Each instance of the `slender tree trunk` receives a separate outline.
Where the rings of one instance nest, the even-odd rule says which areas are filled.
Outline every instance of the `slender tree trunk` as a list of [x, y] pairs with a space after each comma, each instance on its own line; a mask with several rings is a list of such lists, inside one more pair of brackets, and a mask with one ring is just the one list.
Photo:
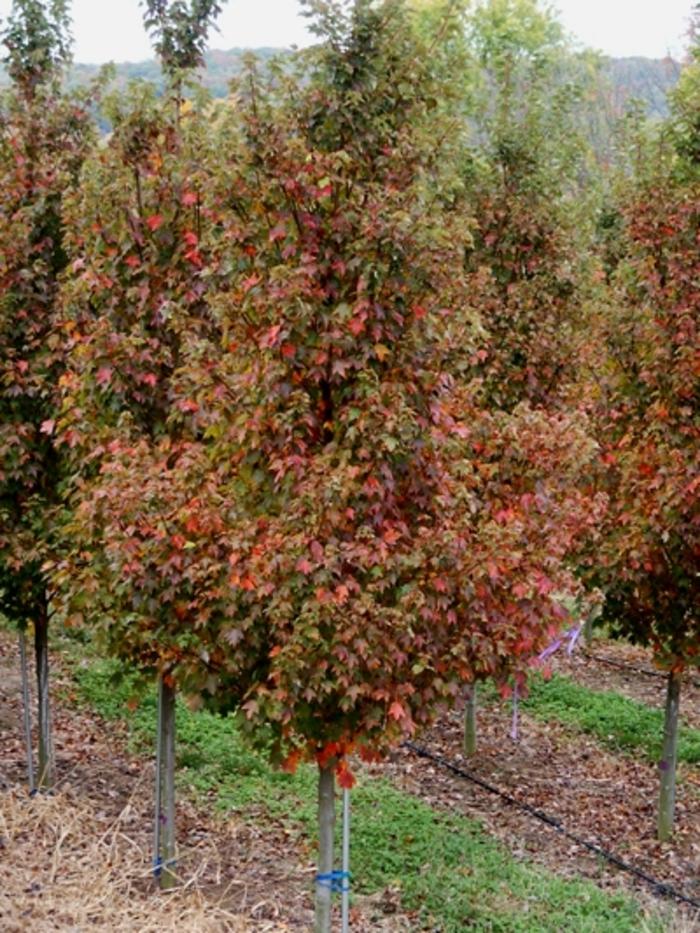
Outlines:
[[601, 614], [602, 610], [598, 604], [587, 614], [583, 628], [583, 635], [586, 646], [590, 647], [593, 640], [594, 628], [594, 624]]
[[464, 754], [469, 757], [476, 753], [477, 743], [477, 726], [476, 722], [477, 706], [477, 685], [475, 683], [470, 685], [467, 689], [464, 719], [464, 729], [463, 746]]
[[342, 849], [342, 891], [341, 914], [341, 933], [349, 933], [350, 889], [350, 791], [346, 787], [343, 791], [343, 826]]
[[159, 682], [159, 696], [157, 773], [156, 814], [156, 858], [159, 869], [159, 881], [161, 889], [173, 888], [177, 880], [175, 870], [176, 848], [175, 835], [175, 789], [174, 785], [175, 765], [175, 730], [176, 720], [175, 689], [167, 685], [162, 677]]
[[49, 789], [53, 784], [49, 684], [48, 635], [49, 617], [47, 600], [42, 600], [34, 622], [35, 628], [35, 657], [37, 684], [38, 727], [38, 766], [37, 787], [42, 790]]
[[334, 787], [334, 769], [327, 767], [319, 767], [318, 798], [318, 832], [319, 840], [318, 875], [316, 884], [315, 933], [330, 933], [333, 884], [332, 880], [334, 857], [335, 792]]
[[666, 702], [663, 746], [660, 764], [661, 777], [657, 829], [658, 841], [667, 841], [672, 836], [675, 804], [678, 729], [681, 682], [681, 675], [671, 672], [668, 677]]
[[23, 721], [27, 762], [29, 793], [33, 794], [35, 790], [35, 783], [33, 761], [33, 752], [31, 728], [31, 706], [25, 634], [24, 629], [19, 630], [19, 647], [21, 674], [21, 681], [23, 705]]

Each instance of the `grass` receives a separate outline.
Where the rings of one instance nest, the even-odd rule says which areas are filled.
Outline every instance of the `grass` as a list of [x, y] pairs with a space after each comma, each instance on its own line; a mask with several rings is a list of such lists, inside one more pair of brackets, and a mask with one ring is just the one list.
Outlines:
[[[549, 681], [539, 676], [532, 679], [529, 696], [521, 705], [530, 713], [541, 720], [554, 720], [593, 736], [610, 749], [640, 753], [653, 763], [661, 758], [664, 714], [662, 708], [655, 709], [611, 691], [595, 691], [577, 684], [568, 677], [555, 674]], [[677, 760], [689, 764], [700, 764], [700, 730], [680, 727]]]
[[[603, 933], [665, 929], [664, 922], [649, 919], [631, 897], [603, 891], [590, 881], [563, 879], [541, 868], [514, 859], [505, 848], [487, 836], [478, 824], [460, 815], [438, 811], [414, 797], [397, 790], [388, 781], [363, 775], [352, 795], [353, 891], [368, 895], [390, 887], [399, 891], [402, 909], [412, 915], [415, 930], [427, 929], [449, 933], [466, 930], [518, 933], [534, 933], [560, 930]], [[316, 785], [314, 769], [302, 766], [294, 776], [270, 770], [264, 759], [244, 746], [233, 721], [202, 712], [192, 712], [182, 705], [178, 709], [179, 784], [216, 799], [217, 806], [225, 811], [236, 809], [243, 817], [264, 818], [307, 840], [314, 838]], [[79, 696], [105, 718], [128, 720], [133, 743], [145, 750], [152, 748], [156, 701], [149, 693], [132, 713], [125, 706], [134, 689], [128, 677], [114, 683], [115, 665], [103, 662], [75, 670]]]

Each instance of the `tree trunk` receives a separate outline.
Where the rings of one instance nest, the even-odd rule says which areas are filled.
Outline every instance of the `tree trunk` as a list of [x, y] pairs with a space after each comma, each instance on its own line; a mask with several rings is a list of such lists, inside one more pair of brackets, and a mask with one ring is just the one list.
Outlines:
[[600, 605], [596, 605], [588, 613], [585, 620], [583, 628], [583, 635], [586, 646], [590, 648], [593, 640], [594, 628], [594, 622], [598, 619], [602, 612]]
[[19, 635], [19, 646], [23, 708], [23, 722], [25, 739], [29, 793], [33, 794], [35, 790], [35, 784], [33, 762], [33, 752], [31, 728], [31, 706], [28, 671], [26, 647], [26, 638], [24, 630], [20, 628]]
[[477, 686], [475, 682], [467, 688], [466, 700], [464, 718], [464, 727], [463, 748], [465, 756], [470, 757], [476, 753], [477, 741], [477, 727], [476, 723], [477, 705]]
[[679, 674], [671, 672], [668, 676], [663, 745], [660, 767], [661, 777], [657, 829], [658, 841], [667, 841], [671, 837], [673, 829], [675, 802], [677, 755], [678, 730], [681, 678]]
[[43, 601], [38, 611], [34, 622], [35, 628], [35, 657], [37, 684], [38, 727], [38, 768], [37, 787], [41, 790], [49, 789], [53, 786], [49, 684], [48, 634], [49, 616], [47, 602]]
[[318, 872], [316, 884], [315, 921], [314, 933], [331, 933], [331, 916], [333, 885], [335, 803], [334, 778], [333, 768], [319, 766], [318, 799], [318, 828], [319, 840]]
[[175, 764], [175, 732], [176, 718], [175, 689], [167, 685], [162, 677], [159, 682], [158, 711], [156, 812], [155, 816], [156, 864], [161, 889], [171, 889], [177, 881], [175, 870], [176, 851], [175, 834], [175, 790], [174, 786]]
[[342, 849], [342, 891], [341, 914], [341, 933], [349, 933], [350, 886], [350, 791], [346, 787], [343, 791], [343, 826]]

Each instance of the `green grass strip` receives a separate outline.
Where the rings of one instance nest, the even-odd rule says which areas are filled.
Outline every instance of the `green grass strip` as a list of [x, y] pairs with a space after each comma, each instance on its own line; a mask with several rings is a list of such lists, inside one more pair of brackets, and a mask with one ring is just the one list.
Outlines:
[[[549, 681], [539, 676], [532, 678], [529, 695], [522, 703], [524, 709], [540, 720], [554, 720], [593, 736], [611, 749], [637, 752], [652, 762], [660, 760], [663, 734], [664, 712], [661, 708], [655, 709], [611, 691], [595, 691], [577, 684], [568, 677], [555, 674]], [[700, 731], [681, 726], [679, 733], [678, 760], [690, 764], [700, 764]]]
[[[666, 922], [648, 917], [631, 897], [602, 891], [593, 882], [563, 879], [543, 869], [515, 859], [505, 848], [485, 834], [479, 824], [459, 814], [444, 813], [399, 790], [385, 780], [362, 777], [352, 794], [352, 837], [353, 893], [371, 894], [392, 887], [399, 891], [402, 909], [412, 914], [412, 929], [454, 933], [465, 930], [526, 933], [567, 930], [596, 933], [665, 929]], [[193, 713], [182, 705], [178, 709], [178, 782], [201, 793], [215, 792], [219, 808], [238, 811], [244, 817], [268, 819], [282, 824], [299, 838], [313, 839], [315, 832], [316, 771], [311, 767], [301, 767], [294, 776], [271, 770], [263, 758], [247, 748], [237, 732], [234, 721], [202, 712]], [[75, 670], [80, 697], [105, 718], [128, 720], [133, 741], [143, 749], [152, 748], [155, 718], [155, 700], [150, 692], [133, 713], [124, 706], [134, 689], [128, 678], [116, 684], [112, 676], [117, 669], [113, 664], [101, 663]]]

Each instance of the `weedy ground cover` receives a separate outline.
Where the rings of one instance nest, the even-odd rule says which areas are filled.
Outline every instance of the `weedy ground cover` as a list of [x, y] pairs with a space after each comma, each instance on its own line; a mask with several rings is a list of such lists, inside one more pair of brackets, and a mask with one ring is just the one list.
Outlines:
[[[664, 714], [661, 708], [654, 708], [622, 696], [614, 691], [595, 691], [559, 674], [554, 674], [550, 680], [539, 676], [532, 679], [528, 696], [522, 703], [524, 709], [539, 719], [556, 721], [591, 735], [613, 750], [621, 750], [639, 753], [652, 762], [658, 761], [661, 754]], [[682, 727], [679, 735], [678, 760], [687, 764], [700, 764], [700, 730]]]

